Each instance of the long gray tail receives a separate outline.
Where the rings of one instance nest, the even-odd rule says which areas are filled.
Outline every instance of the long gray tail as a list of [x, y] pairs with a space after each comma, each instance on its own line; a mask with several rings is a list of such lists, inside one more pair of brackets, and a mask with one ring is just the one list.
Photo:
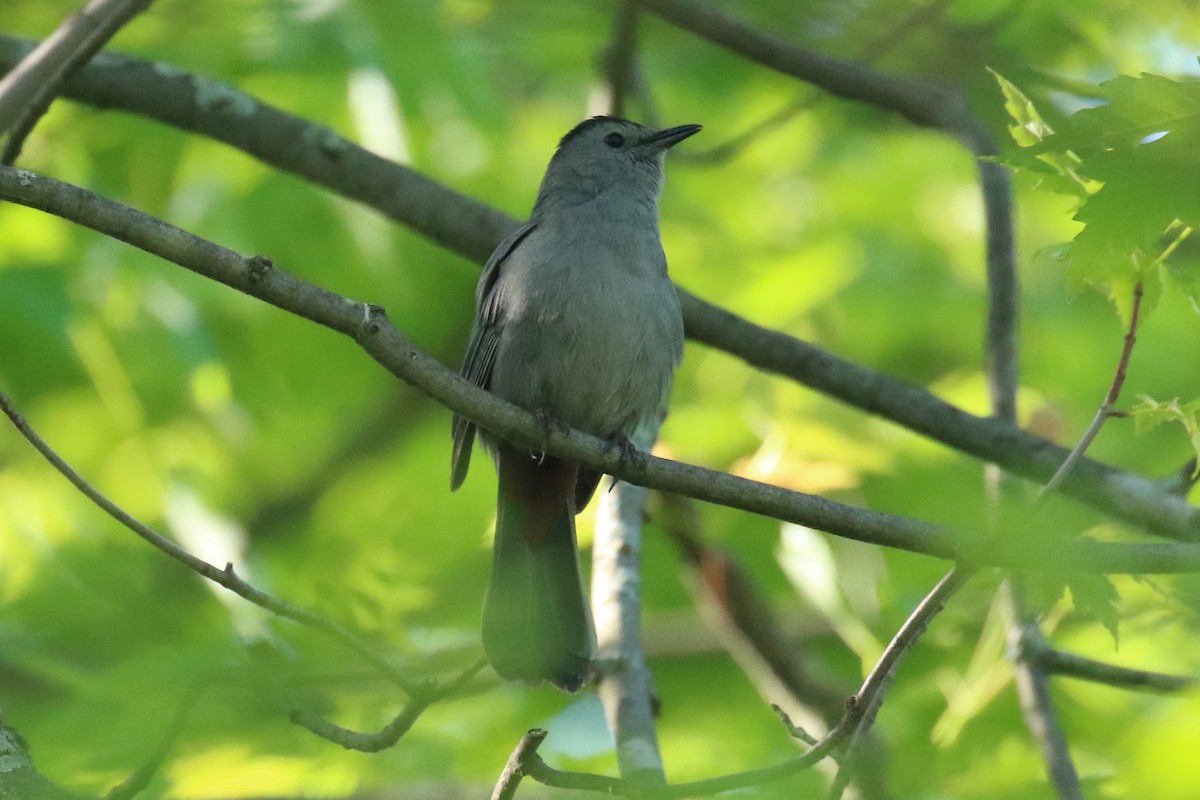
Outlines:
[[[482, 636], [485, 651], [495, 671], [504, 678], [537, 682], [548, 680], [569, 693], [578, 690], [588, 678], [594, 639], [592, 617], [584, 594], [577, 555], [573, 510], [558, 492], [522, 492], [527, 481], [506, 481], [501, 478], [491, 580], [484, 604]], [[546, 465], [527, 464], [519, 468], [543, 470]], [[558, 508], [546, 508], [547, 501]]]

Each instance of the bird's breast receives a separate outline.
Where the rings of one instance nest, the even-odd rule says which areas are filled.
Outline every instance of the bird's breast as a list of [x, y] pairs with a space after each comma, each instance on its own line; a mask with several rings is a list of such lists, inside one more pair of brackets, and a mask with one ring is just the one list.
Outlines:
[[599, 435], [631, 434], [641, 422], [654, 416], [670, 387], [673, 371], [681, 355], [683, 332], [678, 302], [655, 231], [651, 247], [608, 242], [576, 243], [573, 248], [533, 246], [500, 278], [504, 316], [491, 390], [520, 406], [545, 412], [568, 425]]

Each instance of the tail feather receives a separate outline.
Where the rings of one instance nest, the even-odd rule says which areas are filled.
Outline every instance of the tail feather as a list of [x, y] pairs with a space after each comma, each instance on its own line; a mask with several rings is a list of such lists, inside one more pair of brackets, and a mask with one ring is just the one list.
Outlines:
[[[553, 498], [554, 493], [518, 491], [528, 483], [526, 474], [517, 481], [501, 479], [491, 581], [484, 605], [483, 636], [484, 648], [496, 672], [505, 678], [533, 681], [548, 680], [567, 691], [576, 691], [587, 679], [595, 640], [590, 611], [584, 594], [576, 549], [573, 506], [567, 497]], [[556, 465], [527, 463], [514, 465], [516, 469], [543, 471]], [[501, 473], [506, 472], [502, 457]]]

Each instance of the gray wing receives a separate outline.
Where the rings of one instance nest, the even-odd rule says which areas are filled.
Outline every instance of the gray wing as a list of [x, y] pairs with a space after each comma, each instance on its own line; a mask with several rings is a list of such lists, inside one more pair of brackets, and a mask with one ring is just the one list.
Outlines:
[[[462, 376], [477, 386], [488, 390], [499, 340], [501, 317], [500, 301], [496, 289], [501, 267], [505, 261], [537, 226], [532, 222], [526, 222], [507, 236], [492, 253], [485, 266], [476, 290], [475, 313], [472, 335], [461, 371]], [[469, 419], [455, 414], [452, 425], [453, 440], [451, 490], [457, 489], [462, 483], [468, 471], [476, 427]]]

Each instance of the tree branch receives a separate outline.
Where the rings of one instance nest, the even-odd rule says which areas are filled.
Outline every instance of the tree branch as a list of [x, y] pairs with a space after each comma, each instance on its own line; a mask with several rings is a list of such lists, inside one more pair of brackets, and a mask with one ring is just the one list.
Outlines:
[[1139, 281], [1134, 287], [1129, 326], [1124, 339], [1121, 354], [1112, 381], [1104, 399], [1079, 442], [1072, 450], [1059, 468], [1038, 494], [1039, 499], [1055, 490], [1063, 481], [1086, 451], [1112, 413], [1122, 390], [1136, 337], [1140, 309], [1144, 293], [1143, 284]]
[[150, 5], [151, 0], [92, 0], [85, 8], [68, 18], [45, 40], [0, 80], [0, 136], [11, 131], [10, 138], [0, 159], [4, 164], [11, 164], [19, 154], [23, 141], [38, 119], [45, 113], [66, 77], [85, 63], [109, 41], [123, 25]]
[[1029, 652], [1027, 657], [1040, 663], [1048, 673], [1133, 690], [1164, 694], [1174, 693], [1187, 690], [1197, 685], [1198, 680], [1195, 676], [1177, 675], [1134, 669], [1106, 663], [1074, 654], [1068, 653], [1049, 646], [1043, 640], [1040, 645], [1031, 647], [1027, 642], [1022, 645]]
[[127, 513], [84, 479], [50, 447], [15, 409], [6, 395], [0, 392], [0, 408], [18, 430], [49, 463], [86, 497], [121, 524], [158, 550], [205, 578], [218, 584], [256, 605], [278, 615], [325, 634], [356, 653], [393, 683], [411, 695], [426, 688], [423, 684], [405, 674], [373, 651], [366, 643], [338, 624], [315, 613], [262, 592], [236, 575], [232, 563], [221, 569], [199, 558]]
[[82, 796], [67, 791], [40, 774], [34, 765], [25, 738], [0, 717], [0, 797], [24, 800], [85, 800]]
[[604, 55], [604, 67], [610, 92], [609, 113], [618, 117], [624, 117], [628, 115], [627, 107], [636, 77], [636, 57], [637, 35], [639, 11], [632, 0], [619, 0], [616, 16], [612, 41]]
[[508, 760], [498, 780], [490, 800], [512, 800], [523, 777], [527, 774], [537, 754], [537, 750], [548, 734], [544, 729], [531, 729], [524, 734]]
[[318, 736], [350, 750], [373, 753], [391, 748], [408, 732], [419, 717], [430, 705], [457, 693], [465, 687], [487, 664], [486, 660], [481, 658], [469, 666], [456, 677], [442, 687], [426, 686], [412, 693], [409, 700], [391, 722], [375, 733], [362, 733], [335, 724], [305, 709], [293, 709], [289, 715], [289, 720]]
[[[64, 87], [64, 95], [103, 108], [119, 108], [227, 143], [267, 163], [367, 205], [466, 258], [482, 263], [516, 221], [492, 208], [450, 190], [415, 171], [373, 155], [324, 128], [279, 111], [223, 84], [128, 57], [107, 55], [102, 63], [90, 62]], [[1069, 451], [1002, 421], [972, 415], [911, 384], [852, 363], [795, 338], [757, 325], [681, 290], [687, 333], [692, 339], [737, 356], [753, 366], [792, 379], [871, 414], [875, 414], [1032, 481], [1044, 483], [1061, 464]], [[1062, 492], [1126, 522], [1163, 536], [1188, 541], [1200, 540], [1200, 510], [1161, 490], [1153, 481], [1082, 458], [1062, 487]], [[0, 35], [0, 68], [14, 63], [33, 46], [28, 40]]]
[[[688, 572], [684, 580], [702, 617], [715, 631], [723, 645], [761, 695], [778, 712], [795, 737], [811, 746], [817, 743], [794, 719], [820, 733], [831, 729], [844, 714], [846, 693], [814, 675], [811, 656], [784, 636], [767, 599], [763, 597], [744, 567], [728, 551], [704, 541], [697, 506], [688, 499], [663, 493], [654, 517], [680, 550]], [[861, 798], [886, 798], [885, 743], [872, 731], [860, 732], [854, 739], [879, 758], [863, 762], [854, 775]]]
[[955, 565], [935, 586], [917, 606], [889, 644], [853, 701], [860, 712], [849, 735], [850, 741], [846, 759], [841, 764], [829, 794], [831, 800], [840, 798], [853, 775], [853, 757], [856, 744], [863, 741], [872, 726], [900, 663], [924, 632], [934, 617], [942, 611], [949, 600], [974, 574], [973, 569]]
[[1014, 421], [1018, 363], [1015, 329], [1018, 301], [1013, 250], [1011, 180], [1006, 167], [988, 159], [999, 152], [995, 140], [982, 121], [969, 112], [963, 94], [948, 87], [880, 74], [859, 62], [841, 60], [811, 51], [689, 0], [637, 0], [640, 5], [685, 30], [769, 68], [813, 84], [839, 97], [866, 103], [894, 112], [916, 124], [941, 131], [961, 142], [977, 159], [987, 223], [987, 270], [989, 287], [988, 326], [990, 373], [993, 377], [994, 416], [1010, 424]]
[[[154, 218], [81, 189], [22, 170], [0, 167], [0, 197], [60, 216], [136, 246], [211, 279], [351, 337], [377, 362], [443, 405], [470, 418], [506, 440], [543, 451], [639, 485], [669, 491], [803, 525], [845, 537], [962, 562], [1018, 568], [1152, 574], [1200, 571], [1200, 545], [1099, 542], [1087, 539], [1062, 542], [1039, 538], [1036, 548], [1014, 538], [987, 542], [967, 538], [949, 529], [913, 519], [853, 507], [811, 495], [641, 453], [631, 460], [605, 440], [570, 430], [546, 430], [533, 415], [473, 385], [414, 347], [388, 319], [381, 308], [355, 302], [289, 275], [263, 257], [245, 257]], [[231, 587], [242, 583], [230, 574]]]
[[636, 0], [637, 4], [676, 26], [760, 64], [818, 86], [839, 97], [866, 103], [894, 112], [916, 124], [956, 134], [966, 141], [972, 141], [979, 133], [976, 122], [970, 119], [962, 94], [943, 87], [877, 73], [858, 62], [846, 61], [805, 49], [691, 0]]
[[1068, 742], [1062, 729], [1049, 687], [1049, 674], [1042, 664], [1025, 656], [1025, 651], [1034, 642], [1040, 642], [1044, 637], [1033, 615], [1025, 608], [1019, 583], [1015, 577], [1006, 583], [1013, 617], [1009, 624], [1009, 641], [1015, 668], [1015, 679], [1024, 719], [1040, 749], [1057, 796], [1062, 800], [1083, 800], [1083, 794], [1077, 771], [1070, 755]]
[[[782, 125], [819, 104], [828, 95], [806, 92], [779, 110], [732, 137], [707, 149], [690, 148], [672, 156], [674, 160], [710, 165], [720, 164], [732, 158], [758, 137]], [[893, 28], [868, 42], [860, 51], [857, 60], [869, 65], [904, 41], [910, 33], [919, 30], [938, 19], [954, 0], [933, 0], [927, 4], [916, 9]]]
[[[641, 640], [641, 563], [643, 523], [647, 493], [645, 488], [627, 483], [620, 483], [601, 497], [595, 528], [592, 568], [592, 605], [596, 622], [598, 692], [616, 742], [618, 764], [622, 777], [635, 785], [654, 786], [666, 783], [654, 719], [654, 689]], [[638, 431], [633, 440], [640, 449], [647, 450], [652, 446], [658, 427]]]

